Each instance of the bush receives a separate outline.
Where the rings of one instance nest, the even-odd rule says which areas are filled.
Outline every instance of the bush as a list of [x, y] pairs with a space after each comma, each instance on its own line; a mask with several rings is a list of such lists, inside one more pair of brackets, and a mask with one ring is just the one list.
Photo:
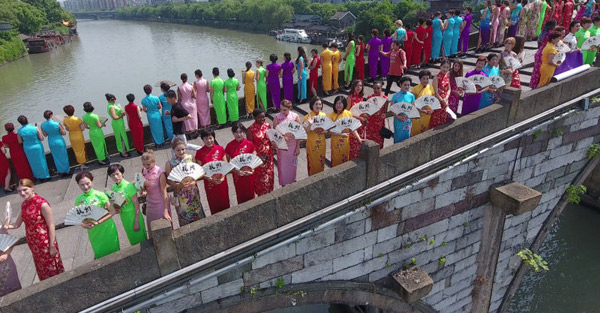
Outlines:
[[0, 39], [0, 63], [9, 62], [21, 57], [26, 51], [26, 48], [23, 42], [17, 37], [10, 38], [10, 40]]

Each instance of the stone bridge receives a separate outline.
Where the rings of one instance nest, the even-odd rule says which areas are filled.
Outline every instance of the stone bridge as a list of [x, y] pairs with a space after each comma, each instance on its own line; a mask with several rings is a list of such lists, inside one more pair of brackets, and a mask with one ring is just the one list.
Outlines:
[[96, 20], [101, 19], [114, 19], [116, 16], [116, 11], [85, 11], [81, 12], [71, 12], [77, 20], [78, 19], [92, 19]]
[[[153, 312], [262, 312], [272, 309], [320, 303], [339, 303], [362, 306], [385, 312], [505, 312], [527, 268], [515, 253], [527, 247], [536, 252], [566, 203], [563, 195], [569, 185], [582, 183], [599, 161], [586, 157], [590, 145], [600, 141], [600, 102], [593, 96], [600, 92], [596, 85], [580, 83], [600, 80], [600, 69], [594, 68], [578, 76], [526, 93], [510, 88], [504, 90], [502, 101], [444, 126], [383, 149], [370, 142], [363, 145], [360, 159], [341, 165], [215, 215], [172, 231], [165, 221], [155, 221], [154, 239], [118, 252], [4, 297], [0, 301], [0, 310], [8, 312], [97, 312], [146, 310]], [[413, 290], [391, 276], [404, 268], [415, 270], [423, 277], [412, 282], [417, 285]]]

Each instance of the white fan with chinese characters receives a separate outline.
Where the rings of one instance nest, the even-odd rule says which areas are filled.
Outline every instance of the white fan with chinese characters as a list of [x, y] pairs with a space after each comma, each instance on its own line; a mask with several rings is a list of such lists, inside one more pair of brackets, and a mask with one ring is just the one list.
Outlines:
[[113, 205], [115, 205], [119, 208], [123, 206], [127, 201], [127, 199], [123, 197], [123, 195], [121, 193], [110, 190], [105, 191], [105, 193], [108, 197], [109, 198], [109, 202]]
[[506, 65], [514, 70], [517, 70], [521, 68], [522, 66], [521, 62], [516, 58], [511, 56], [506, 56], [508, 57], [504, 57], [503, 59]]
[[336, 126], [334, 122], [332, 120], [325, 116], [318, 115], [313, 117], [313, 122], [310, 128], [312, 130], [316, 130], [314, 129], [320, 128], [324, 130], [327, 130]]
[[553, 61], [554, 64], [558, 64], [564, 62], [566, 58], [566, 54], [563, 52], [559, 52], [554, 56]]
[[593, 36], [595, 37], [591, 37], [585, 41], [582, 45], [581, 50], [591, 50], [592, 46], [593, 47], [599, 48], [597, 47], [600, 46], [600, 36]]
[[215, 175], [223, 175], [223, 176], [227, 175], [230, 171], [234, 169], [234, 166], [227, 162], [223, 161], [212, 161], [202, 165], [203, 170], [204, 168], [205, 176], [209, 178], [214, 176]]
[[336, 121], [336, 127], [330, 130], [334, 133], [340, 134], [345, 130], [355, 131], [356, 130], [362, 126], [362, 123], [357, 119], [353, 117], [345, 117]]
[[567, 43], [561, 42], [560, 42], [554, 47], [560, 52], [567, 53], [571, 52], [571, 48], [570, 47]]
[[372, 101], [364, 101], [362, 102], [356, 103], [350, 110], [351, 113], [355, 116], [359, 116], [363, 114], [366, 114], [370, 116], [377, 113], [382, 108], [376, 102]]
[[478, 85], [483, 88], [484, 88], [493, 84], [492, 83], [490, 79], [486, 76], [480, 74], [476, 74], [469, 77], [467, 78], [470, 80], [476, 85]]
[[253, 154], [248, 153], [244, 153], [237, 156], [233, 158], [230, 162], [230, 164], [236, 168], [237, 170], [241, 170], [243, 168], [248, 167], [252, 169], [254, 169], [263, 164], [263, 161], [257, 156]]
[[79, 225], [83, 222], [87, 220], [92, 221], [97, 221], [104, 217], [105, 215], [109, 214], [107, 210], [98, 206], [94, 205], [80, 205], [71, 209], [67, 214], [64, 221], [64, 225]]
[[270, 129], [268, 130], [267, 131], [267, 136], [269, 136], [269, 140], [273, 141], [277, 147], [277, 149], [286, 150], [288, 149], [287, 142], [285, 142], [285, 139], [282, 134], [275, 129]]
[[463, 89], [465, 93], [469, 94], [473, 94], [477, 92], [477, 89], [475, 85], [472, 81], [467, 78], [463, 77], [457, 77], [455, 78], [457, 86], [457, 87]]
[[409, 118], [419, 118], [420, 116], [418, 109], [413, 105], [409, 103], [405, 102], [399, 102], [392, 105], [391, 105], [389, 110], [393, 112], [398, 115], [403, 115]]
[[441, 105], [439, 101], [436, 97], [428, 95], [427, 96], [423, 96], [415, 100], [415, 104], [418, 109], [422, 109], [426, 107], [428, 107], [433, 110], [436, 110], [441, 109]]
[[138, 191], [140, 191], [144, 188], [145, 184], [145, 177], [141, 174], [143, 173], [136, 172], [134, 178], [134, 185]]
[[9, 249], [15, 244], [17, 243], [18, 239], [17, 237], [7, 234], [0, 234], [0, 251], [5, 252]]
[[277, 125], [276, 129], [281, 133], [284, 135], [288, 134], [292, 134], [296, 140], [302, 140], [307, 139], [307, 135], [305, 130], [304, 129], [301, 124], [300, 124], [295, 121], [284, 121]]
[[504, 79], [500, 76], [491, 76], [490, 79], [492, 83], [492, 84], [495, 88], [499, 88], [504, 87], [506, 83], [505, 83]]
[[197, 180], [203, 177], [205, 174], [203, 167], [198, 164], [190, 162], [182, 162], [171, 170], [167, 179], [176, 182], [182, 182], [186, 178], [190, 178], [194, 180]]

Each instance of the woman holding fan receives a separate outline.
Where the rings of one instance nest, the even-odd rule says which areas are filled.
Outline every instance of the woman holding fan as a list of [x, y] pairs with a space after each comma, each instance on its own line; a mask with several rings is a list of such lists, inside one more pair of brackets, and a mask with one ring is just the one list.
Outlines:
[[165, 171], [156, 165], [156, 161], [153, 150], [148, 150], [147, 152], [143, 153], [141, 158], [143, 165], [142, 175], [144, 176], [145, 182], [144, 186], [146, 197], [146, 216], [147, 220], [149, 237], [152, 238], [152, 233], [151, 222], [163, 218], [172, 223], [170, 204], [167, 192], [167, 183]]
[[[211, 215], [215, 214], [229, 208], [230, 204], [228, 190], [228, 186], [226, 174], [222, 175], [216, 175], [212, 177], [204, 177], [204, 184]], [[216, 143], [215, 133], [211, 129], [210, 131], [202, 130], [200, 136], [204, 144], [202, 148], [196, 152], [194, 162], [203, 165], [215, 161], [228, 161], [226, 153], [224, 148]]]
[[121, 210], [120, 215], [123, 226], [130, 244], [130, 245], [134, 245], [146, 240], [146, 230], [143, 218], [140, 213], [140, 206], [137, 194], [137, 190], [135, 186], [123, 178], [125, 170], [123, 166], [119, 164], [111, 164], [107, 170], [107, 175], [112, 179], [115, 184], [112, 186], [111, 191], [121, 194], [126, 201], [119, 209]]
[[17, 189], [20, 195], [24, 200], [21, 206], [21, 214], [14, 223], [2, 226], [7, 230], [19, 228], [24, 221], [26, 228], [26, 237], [28, 245], [31, 251], [39, 280], [41, 281], [64, 272], [64, 268], [62, 262], [56, 238], [55, 227], [53, 220], [52, 210], [49, 204], [46, 200], [35, 193], [33, 182], [29, 179], [20, 179]]
[[326, 117], [326, 114], [322, 112], [323, 104], [321, 99], [315, 96], [309, 103], [310, 112], [304, 117], [303, 122], [307, 135], [306, 149], [307, 155], [308, 175], [310, 176], [318, 173], [324, 171], [326, 147], [325, 131], [321, 128], [311, 129], [315, 116], [321, 116]]
[[[286, 142], [289, 150], [284, 150], [278, 149], [277, 154], [278, 164], [278, 171], [279, 185], [284, 186], [293, 183], [296, 181], [298, 158], [300, 151], [300, 140], [297, 140], [292, 134], [285, 134]], [[298, 115], [291, 111], [292, 107], [292, 103], [286, 99], [281, 102], [281, 112], [276, 115], [273, 123], [274, 123], [273, 127], [276, 128], [278, 124], [287, 121], [294, 121], [300, 124], [300, 120]]]
[[[348, 161], [350, 153], [350, 143], [349, 138], [350, 134], [346, 132], [342, 132], [341, 134], [332, 133], [331, 140], [331, 162], [333, 167]], [[334, 122], [346, 117], [353, 117], [352, 113], [346, 109], [346, 99], [342, 96], [337, 96], [334, 101], [334, 105], [333, 112], [329, 114], [329, 118]], [[356, 139], [360, 141], [360, 137], [356, 131], [353, 131], [352, 134]]]
[[[241, 122], [235, 122], [231, 128], [234, 138], [226, 147], [225, 151], [229, 160], [233, 159], [241, 154], [256, 154], [254, 144], [250, 141], [244, 138], [244, 135], [247, 131]], [[240, 204], [252, 199], [255, 197], [254, 178], [254, 170], [246, 171], [241, 169], [232, 173], [236, 193], [237, 203]]]
[[186, 154], [186, 142], [182, 139], [177, 137], [173, 139], [171, 146], [174, 154], [173, 158], [166, 162], [165, 167], [165, 175], [167, 178], [167, 183], [174, 188], [172, 201], [178, 214], [179, 225], [182, 226], [198, 220], [205, 217], [200, 198], [200, 193], [196, 181], [179, 181], [179, 182], [168, 179], [170, 172], [176, 167], [182, 163], [193, 163], [191, 155]]
[[274, 184], [274, 154], [271, 142], [266, 132], [271, 128], [270, 124], [266, 122], [265, 111], [259, 107], [253, 112], [255, 122], [248, 128], [247, 135], [247, 139], [254, 144], [257, 156], [261, 158], [264, 164], [255, 169], [254, 176], [254, 187], [256, 195], [260, 196], [264, 194], [269, 193], [273, 190]]

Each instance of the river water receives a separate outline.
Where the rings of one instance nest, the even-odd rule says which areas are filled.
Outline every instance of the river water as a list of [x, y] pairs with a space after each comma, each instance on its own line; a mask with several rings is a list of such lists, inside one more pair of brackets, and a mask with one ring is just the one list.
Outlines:
[[[79, 36], [72, 42], [49, 53], [31, 55], [0, 67], [0, 93], [2, 97], [0, 104], [0, 123], [12, 122], [17, 124], [16, 119], [21, 114], [27, 115], [31, 123], [44, 121], [43, 112], [49, 108], [57, 115], [63, 115], [62, 106], [70, 104], [75, 107], [77, 116], [83, 115], [82, 104], [90, 100], [96, 108], [96, 113], [107, 116], [104, 93], [113, 93], [117, 98], [117, 103], [126, 104], [125, 94], [134, 93], [138, 104], [144, 95], [142, 87], [146, 84], [154, 85], [158, 81], [167, 79], [180, 84], [180, 73], [187, 73], [189, 82], [195, 81], [194, 70], [201, 69], [206, 79], [212, 80], [212, 67], [219, 67], [222, 79], [227, 77], [226, 68], [235, 69], [237, 79], [241, 81], [240, 70], [245, 69], [245, 62], [262, 58], [267, 65], [270, 53], [277, 53], [280, 63], [284, 52], [290, 52], [295, 60], [298, 44], [277, 41], [274, 37], [231, 30], [184, 25], [111, 20], [83, 20], [78, 23]], [[304, 45], [308, 52], [317, 46]], [[160, 89], [155, 87], [154, 94], [159, 95]]]
[[531, 313], [595, 313], [600, 312], [600, 250], [598, 246], [598, 238], [600, 238], [600, 212], [581, 206], [569, 205], [562, 214], [558, 223], [554, 226], [539, 253], [548, 264], [549, 271], [536, 273], [532, 271], [528, 271], [511, 305], [509, 312], [514, 313], [526, 312]]

